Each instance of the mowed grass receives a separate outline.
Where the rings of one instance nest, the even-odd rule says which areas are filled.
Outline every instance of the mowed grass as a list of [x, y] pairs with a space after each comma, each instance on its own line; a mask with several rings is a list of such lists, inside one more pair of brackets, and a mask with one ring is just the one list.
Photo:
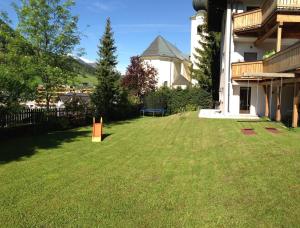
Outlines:
[[[91, 128], [83, 128], [71, 131], [53, 133], [32, 138], [13, 139], [0, 144], [1, 151], [0, 178], [0, 223], [2, 227], [68, 226], [105, 227], [174, 227], [225, 226], [256, 227], [260, 226], [275, 227], [300, 227], [300, 130], [288, 130], [281, 125], [267, 122], [242, 122], [231, 120], [214, 120], [198, 119], [196, 112], [162, 118], [145, 118], [112, 124], [105, 127], [106, 139], [101, 143], [91, 143]], [[241, 132], [241, 128], [255, 128], [257, 136], [244, 136]], [[278, 128], [280, 133], [276, 135], [265, 131], [266, 125]]]

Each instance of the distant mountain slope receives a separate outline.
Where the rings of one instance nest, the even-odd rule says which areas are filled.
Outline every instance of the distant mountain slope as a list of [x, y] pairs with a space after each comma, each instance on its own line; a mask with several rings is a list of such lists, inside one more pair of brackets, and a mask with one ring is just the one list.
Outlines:
[[[72, 65], [74, 69], [79, 75], [78, 77], [74, 79], [75, 80], [77, 85], [88, 84], [92, 86], [96, 85], [97, 79], [95, 75], [96, 67], [96, 63], [92, 62], [93, 61], [88, 61], [82, 58], [73, 56], [70, 55], [69, 58], [72, 63]], [[0, 52], [4, 54], [6, 45], [10, 42], [7, 38], [6, 36], [12, 37], [16, 36], [16, 34], [15, 30], [10, 27], [7, 23], [0, 19]], [[38, 83], [42, 83], [40, 78], [36, 79]], [[25, 41], [29, 47], [31, 43], [26, 42], [25, 38], [24, 43]]]
[[78, 68], [80, 72], [80, 73], [85, 74], [93, 74], [91, 75], [95, 74], [96, 67], [95, 63], [89, 62], [91, 63], [89, 63], [85, 61], [81, 58], [79, 57], [74, 56], [70, 57], [75, 61], [76, 68]]

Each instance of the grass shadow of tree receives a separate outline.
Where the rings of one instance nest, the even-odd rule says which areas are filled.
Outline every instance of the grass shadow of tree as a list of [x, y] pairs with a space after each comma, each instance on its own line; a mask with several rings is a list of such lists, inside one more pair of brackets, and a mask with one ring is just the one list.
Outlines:
[[82, 131], [76, 130], [71, 130], [69, 131], [64, 131], [54, 132], [37, 136], [25, 137], [21, 138], [11, 139], [4, 141], [0, 142], [1, 151], [0, 152], [0, 164], [3, 164], [11, 162], [20, 160], [25, 157], [31, 157], [36, 153], [38, 149], [52, 149], [57, 148], [64, 143], [68, 143], [76, 141], [80, 137], [84, 137], [88, 136], [92, 133], [87, 130]]

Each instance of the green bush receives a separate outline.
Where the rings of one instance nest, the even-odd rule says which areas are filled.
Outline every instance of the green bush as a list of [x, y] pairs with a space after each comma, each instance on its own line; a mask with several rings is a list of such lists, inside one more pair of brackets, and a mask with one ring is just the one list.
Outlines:
[[273, 49], [274, 50], [267, 51], [264, 53], [263, 58], [264, 59], [266, 59], [272, 56], [277, 52]]
[[174, 114], [186, 111], [196, 111], [199, 107], [200, 109], [207, 108], [212, 108], [212, 97], [209, 93], [202, 89], [198, 88], [189, 88], [184, 90], [180, 88], [172, 90], [168, 88], [162, 88], [157, 91], [153, 92], [146, 96], [143, 100], [143, 104], [144, 108], [152, 108], [150, 109], [164, 108], [168, 114]]

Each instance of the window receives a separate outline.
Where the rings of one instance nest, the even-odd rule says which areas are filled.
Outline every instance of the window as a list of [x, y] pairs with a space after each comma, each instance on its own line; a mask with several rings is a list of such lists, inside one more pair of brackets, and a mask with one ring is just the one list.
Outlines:
[[163, 86], [166, 87], [168, 86], [168, 81], [164, 81]]
[[246, 62], [257, 61], [257, 53], [255, 52], [245, 52], [244, 55], [244, 61]]

